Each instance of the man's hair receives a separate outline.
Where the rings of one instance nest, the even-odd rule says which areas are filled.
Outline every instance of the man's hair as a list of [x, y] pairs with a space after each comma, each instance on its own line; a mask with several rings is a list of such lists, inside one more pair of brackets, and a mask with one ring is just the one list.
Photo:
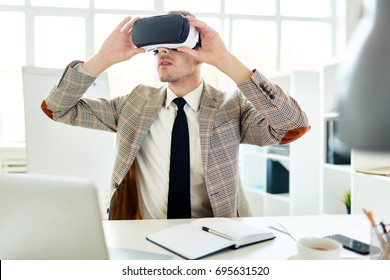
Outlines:
[[166, 13], [169, 14], [183, 14], [181, 15], [186, 16], [188, 15], [193, 17], [197, 17], [194, 14], [186, 10], [172, 10]]

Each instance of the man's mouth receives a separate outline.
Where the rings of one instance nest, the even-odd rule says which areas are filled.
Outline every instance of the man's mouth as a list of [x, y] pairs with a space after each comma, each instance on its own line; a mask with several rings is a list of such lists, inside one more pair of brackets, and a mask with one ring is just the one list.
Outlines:
[[172, 65], [173, 63], [169, 60], [165, 59], [161, 59], [163, 60], [160, 60], [159, 66], [162, 68], [166, 68]]

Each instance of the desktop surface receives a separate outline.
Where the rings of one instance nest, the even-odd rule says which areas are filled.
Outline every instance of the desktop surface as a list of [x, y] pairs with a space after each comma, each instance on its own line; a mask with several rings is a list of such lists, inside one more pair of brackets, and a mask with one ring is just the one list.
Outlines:
[[[241, 222], [246, 223], [273, 231], [276, 236], [275, 240], [254, 244], [237, 249], [227, 249], [208, 256], [202, 259], [209, 259], [220, 260], [227, 259], [231, 260], [242, 259], [284, 260], [296, 258], [297, 251], [296, 246], [296, 240], [305, 237], [322, 237], [328, 235], [339, 233], [370, 244], [370, 225], [364, 215], [319, 215], [317, 216], [288, 216], [237, 218]], [[163, 258], [182, 259], [181, 257], [147, 240], [146, 236], [151, 233], [179, 224], [186, 223], [190, 223], [191, 219], [164, 220], [142, 220], [120, 221], [103, 221], [103, 225], [106, 241], [108, 247], [128, 249], [143, 252], [142, 259], [158, 259]], [[357, 254], [343, 248], [341, 255], [341, 259], [366, 259], [370, 257]], [[281, 228], [280, 224], [291, 233], [292, 237], [277, 230], [268, 227], [271, 226]]]

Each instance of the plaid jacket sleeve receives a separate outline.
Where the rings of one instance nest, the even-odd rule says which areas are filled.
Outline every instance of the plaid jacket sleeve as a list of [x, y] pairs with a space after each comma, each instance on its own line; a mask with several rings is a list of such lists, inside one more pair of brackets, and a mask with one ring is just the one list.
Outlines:
[[288, 143], [297, 139], [307, 132], [310, 128], [309, 121], [306, 115], [295, 100], [295, 99], [285, 94], [279, 86], [272, 83], [267, 79], [258, 71], [255, 71], [251, 78], [238, 86], [240, 90], [246, 98], [241, 98], [241, 106], [242, 110], [241, 125], [242, 143], [246, 143], [264, 146], [277, 143], [282, 144]]
[[82, 73], [76, 68], [80, 66], [77, 61], [70, 64], [66, 69], [61, 79], [53, 88], [49, 94], [42, 103], [41, 107], [46, 114], [51, 118], [56, 121], [71, 125], [79, 126], [107, 131], [116, 132], [117, 128], [118, 112], [125, 97], [121, 97], [111, 100], [102, 98], [96, 99], [81, 98], [82, 96], [92, 84], [96, 78]]

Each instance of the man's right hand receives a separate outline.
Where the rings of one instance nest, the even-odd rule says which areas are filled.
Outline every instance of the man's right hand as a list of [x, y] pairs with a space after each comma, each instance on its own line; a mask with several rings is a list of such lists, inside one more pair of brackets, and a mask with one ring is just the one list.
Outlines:
[[93, 76], [97, 76], [99, 75], [112, 65], [116, 63], [128, 60], [137, 54], [145, 52], [145, 50], [141, 48], [137, 48], [132, 41], [131, 31], [135, 21], [139, 19], [139, 17], [133, 19], [129, 16], [130, 17], [126, 17], [108, 37], [104, 42], [97, 54], [96, 54], [88, 60], [82, 65], [83, 69]]

